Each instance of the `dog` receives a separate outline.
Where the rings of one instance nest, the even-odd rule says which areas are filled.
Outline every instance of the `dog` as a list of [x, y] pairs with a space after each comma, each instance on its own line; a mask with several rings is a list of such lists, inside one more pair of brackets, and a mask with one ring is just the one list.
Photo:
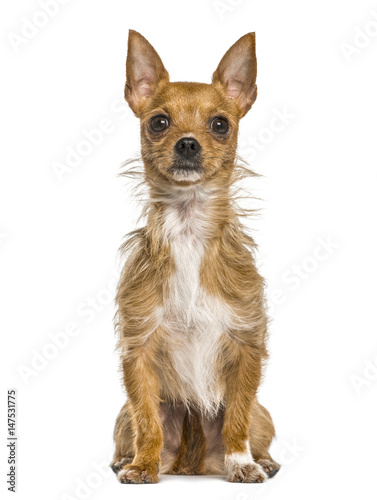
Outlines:
[[131, 233], [123, 247], [127, 256], [116, 294], [118, 343], [124, 383], [128, 398], [117, 419], [114, 432], [115, 452], [111, 466], [121, 483], [157, 483], [159, 473], [191, 475], [200, 474], [222, 474], [231, 482], [259, 483], [276, 474], [280, 467], [271, 457], [268, 451], [275, 432], [270, 414], [258, 401], [256, 396], [266, 358], [267, 320], [265, 309], [264, 282], [257, 270], [253, 256], [256, 246], [241, 224], [232, 188], [240, 170], [235, 166], [239, 121], [249, 110], [257, 97], [255, 33], [246, 34], [227, 51], [213, 74], [212, 83], [170, 82], [168, 73], [153, 46], [138, 32], [130, 30], [126, 68], [125, 99], [140, 122], [143, 177], [149, 192], [149, 200], [145, 208], [146, 226]]

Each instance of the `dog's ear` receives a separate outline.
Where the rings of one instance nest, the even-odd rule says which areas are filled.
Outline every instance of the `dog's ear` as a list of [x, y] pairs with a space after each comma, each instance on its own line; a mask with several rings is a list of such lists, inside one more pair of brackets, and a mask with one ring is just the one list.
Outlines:
[[139, 116], [140, 109], [143, 103], [154, 91], [158, 84], [162, 80], [169, 81], [169, 76], [158, 54], [149, 42], [138, 32], [130, 30], [128, 41], [128, 50], [126, 66], [126, 75], [125, 98], [135, 115]]
[[228, 97], [235, 100], [240, 110], [240, 117], [243, 117], [250, 109], [257, 97], [257, 87], [255, 83], [257, 74], [257, 64], [255, 46], [255, 33], [248, 33], [242, 37], [233, 45], [230, 48], [223, 57], [213, 75], [212, 80], [213, 84], [220, 83], [224, 89]]

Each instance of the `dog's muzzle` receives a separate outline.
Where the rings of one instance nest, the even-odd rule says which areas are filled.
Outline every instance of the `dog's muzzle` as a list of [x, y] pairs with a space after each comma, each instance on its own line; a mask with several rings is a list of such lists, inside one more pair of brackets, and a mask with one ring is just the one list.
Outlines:
[[201, 147], [199, 143], [196, 139], [189, 137], [184, 137], [179, 140], [176, 144], [174, 149], [176, 154], [180, 159], [187, 160], [192, 160], [201, 152]]
[[185, 137], [176, 142], [174, 149], [174, 159], [170, 171], [180, 175], [188, 176], [195, 172], [195, 173], [199, 174], [203, 173], [202, 164], [201, 147], [199, 143], [196, 139], [189, 137]]

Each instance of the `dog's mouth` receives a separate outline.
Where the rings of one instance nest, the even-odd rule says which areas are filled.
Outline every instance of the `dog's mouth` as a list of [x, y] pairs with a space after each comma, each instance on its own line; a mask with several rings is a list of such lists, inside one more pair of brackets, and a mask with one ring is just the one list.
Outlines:
[[200, 160], [194, 160], [174, 159], [173, 163], [169, 169], [168, 168], [168, 173], [172, 176], [174, 180], [181, 181], [196, 181], [201, 179], [203, 175], [204, 171]]

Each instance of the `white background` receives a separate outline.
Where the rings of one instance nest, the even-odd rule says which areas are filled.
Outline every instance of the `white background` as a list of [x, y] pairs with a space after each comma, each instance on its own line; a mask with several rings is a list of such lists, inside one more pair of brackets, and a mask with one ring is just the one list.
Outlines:
[[[312, 3], [299, 0], [212, 0], [168, 1], [72, 0], [55, 8], [55, 15], [43, 16], [40, 2], [29, 0], [5, 1], [1, 5], [1, 171], [0, 194], [1, 350], [1, 495], [6, 489], [6, 388], [18, 388], [18, 498], [27, 499], [215, 498], [237, 500], [262, 499], [376, 498], [377, 341], [376, 336], [376, 173], [377, 3], [364, 0], [322, 0]], [[271, 453], [283, 466], [280, 474], [263, 485], [229, 484], [221, 477], [162, 477], [159, 485], [135, 486], [119, 484], [106, 465], [111, 459], [113, 424], [125, 397], [121, 387], [112, 323], [114, 286], [120, 269], [117, 254], [123, 235], [136, 226], [137, 208], [118, 173], [120, 164], [139, 150], [138, 121], [122, 102], [128, 28], [139, 30], [158, 50], [173, 80], [208, 81], [223, 54], [240, 36], [252, 30], [257, 32], [258, 80], [259, 96], [252, 110], [241, 124], [240, 153], [263, 178], [248, 184], [249, 190], [264, 200], [256, 203], [262, 210], [259, 220], [249, 221], [260, 249], [258, 262], [267, 281], [271, 315], [270, 360], [259, 399], [272, 413], [278, 434]], [[80, 149], [87, 155], [76, 158], [77, 165], [58, 178], [55, 165], [66, 163], [67, 148]], [[85, 131], [106, 128], [96, 145], [85, 151]], [[76, 323], [76, 336], [57, 335]], [[62, 347], [51, 349], [52, 335], [59, 339]]]

